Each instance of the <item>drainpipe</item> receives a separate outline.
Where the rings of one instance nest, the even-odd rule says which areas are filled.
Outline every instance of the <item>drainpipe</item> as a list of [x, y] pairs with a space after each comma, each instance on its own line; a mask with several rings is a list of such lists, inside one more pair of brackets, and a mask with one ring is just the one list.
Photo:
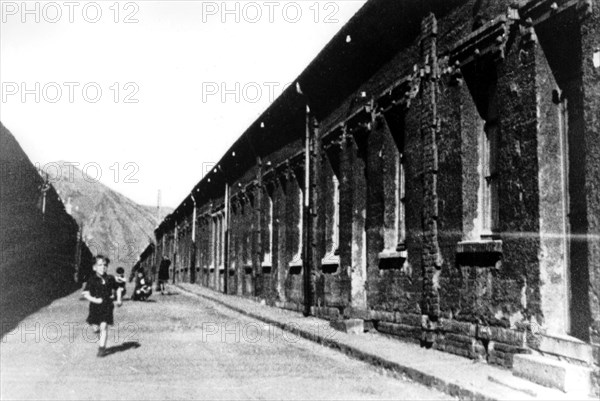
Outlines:
[[303, 279], [304, 289], [304, 316], [310, 315], [313, 298], [311, 278], [312, 274], [311, 257], [311, 243], [312, 239], [311, 230], [312, 225], [311, 206], [311, 162], [310, 152], [311, 150], [311, 139], [312, 133], [310, 108], [306, 104], [305, 139], [305, 174], [303, 211], [304, 221], [303, 227], [304, 231], [303, 251], [304, 275]]
[[224, 227], [223, 229], [224, 233], [224, 251], [223, 259], [224, 267], [224, 287], [223, 289], [225, 294], [228, 294], [229, 260], [229, 219], [230, 215], [229, 210], [229, 185], [226, 181], [225, 185], [224, 206], [224, 217], [223, 221]]
[[192, 276], [193, 278], [193, 283], [195, 283], [197, 279], [196, 274], [196, 264], [197, 260], [196, 237], [196, 217], [197, 219], [196, 203], [193, 192], [192, 190], [191, 197], [193, 204], [192, 227], [192, 232], [191, 239], [192, 237], [191, 250], [192, 254], [190, 270], [190, 282], [192, 282]]
[[195, 244], [196, 230], [196, 202], [193, 194], [192, 192], [191, 197], [193, 203], [193, 207], [192, 226], [192, 243]]

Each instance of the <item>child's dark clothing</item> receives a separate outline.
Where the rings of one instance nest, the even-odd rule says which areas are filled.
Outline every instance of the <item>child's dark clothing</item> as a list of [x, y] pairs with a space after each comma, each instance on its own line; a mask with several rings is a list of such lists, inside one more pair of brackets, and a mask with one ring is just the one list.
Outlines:
[[125, 278], [117, 276], [115, 276], [115, 280], [116, 282], [117, 288], [122, 288], [121, 296], [123, 297], [126, 293], [126, 282]]
[[136, 282], [134, 292], [132, 296], [132, 300], [145, 300], [151, 295], [152, 291], [151, 286], [145, 276], [139, 277], [136, 278]]
[[161, 261], [159, 268], [158, 280], [163, 282], [167, 282], [169, 278], [169, 268], [171, 263], [170, 260], [166, 259]]
[[102, 322], [106, 322], [109, 326], [113, 324], [113, 309], [114, 309], [112, 296], [114, 291], [118, 288], [115, 278], [111, 275], [106, 275], [101, 278], [97, 274], [93, 274], [89, 279], [83, 291], [88, 291], [92, 297], [102, 298], [103, 302], [101, 304], [97, 304], [90, 302], [89, 311], [89, 315], [87, 319], [88, 324], [98, 325]]

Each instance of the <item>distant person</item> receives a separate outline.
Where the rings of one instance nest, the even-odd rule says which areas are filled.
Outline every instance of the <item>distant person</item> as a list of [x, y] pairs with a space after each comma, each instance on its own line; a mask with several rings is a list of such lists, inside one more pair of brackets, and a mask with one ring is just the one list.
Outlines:
[[89, 278], [83, 291], [83, 295], [90, 303], [87, 321], [93, 328], [94, 332], [100, 333], [99, 346], [97, 357], [103, 357], [107, 355], [106, 351], [107, 335], [108, 325], [113, 325], [113, 304], [114, 294], [116, 291], [117, 306], [122, 306], [122, 289], [118, 286], [114, 277], [107, 274], [108, 259], [102, 255], [96, 255], [93, 270], [96, 272]]
[[118, 286], [118, 287], [122, 289], [121, 296], [124, 297], [126, 293], [126, 283], [125, 274], [124, 276], [125, 271], [123, 267], [118, 267], [116, 270], [116, 274], [115, 279]]
[[152, 293], [152, 288], [151, 284], [148, 279], [147, 279], [143, 270], [139, 269], [137, 272], [137, 274], [134, 292], [131, 299], [137, 301], [145, 301]]
[[162, 295], [164, 295], [166, 290], [166, 283], [168, 282], [169, 278], [169, 269], [171, 262], [166, 256], [163, 256], [159, 267], [158, 280], [160, 290]]

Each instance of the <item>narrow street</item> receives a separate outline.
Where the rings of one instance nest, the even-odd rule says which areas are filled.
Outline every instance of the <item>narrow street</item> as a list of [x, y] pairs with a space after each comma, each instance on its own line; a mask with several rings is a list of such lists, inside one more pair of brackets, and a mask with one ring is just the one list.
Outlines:
[[[244, 316], [209, 301], [178, 293], [173, 288], [170, 296], [153, 295], [150, 302], [142, 303], [126, 300], [121, 308], [115, 308], [115, 325], [109, 335], [110, 354], [103, 358], [96, 358], [96, 338], [85, 322], [89, 303], [79, 299], [79, 292], [60, 299], [29, 317], [1, 340], [0, 386], [2, 399], [411, 399], [448, 399], [445, 395], [350, 358], [342, 354]], [[328, 330], [324, 321], [323, 330]]]

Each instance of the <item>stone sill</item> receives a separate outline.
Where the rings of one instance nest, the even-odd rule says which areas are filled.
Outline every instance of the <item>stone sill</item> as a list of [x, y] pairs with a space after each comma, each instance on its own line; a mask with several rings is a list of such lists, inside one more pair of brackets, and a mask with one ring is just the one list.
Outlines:
[[378, 255], [379, 258], [378, 265], [380, 273], [390, 270], [402, 271], [405, 265], [407, 258], [407, 250], [386, 249], [381, 252]]
[[390, 250], [384, 250], [378, 254], [379, 259], [406, 259], [407, 257], [407, 252], [406, 250], [402, 251]]
[[272, 264], [269, 260], [269, 262], [262, 262], [261, 265], [261, 269], [263, 274], [270, 274], [272, 270]]
[[321, 260], [321, 265], [339, 265], [340, 261], [340, 257], [337, 255], [330, 255], [322, 259]]
[[297, 260], [295, 261], [289, 262], [288, 267], [288, 274], [291, 275], [297, 275], [301, 274], [303, 267], [303, 260]]
[[321, 260], [321, 269], [322, 273], [327, 274], [335, 274], [338, 272], [340, 264], [340, 259], [339, 255], [333, 254], [328, 254], [326, 257]]
[[471, 241], [466, 241], [458, 242], [456, 248], [456, 254], [491, 253], [502, 253], [502, 240], [491, 240]]
[[288, 266], [291, 267], [302, 267], [303, 265], [303, 260], [299, 259], [301, 260], [297, 260], [289, 262]]

